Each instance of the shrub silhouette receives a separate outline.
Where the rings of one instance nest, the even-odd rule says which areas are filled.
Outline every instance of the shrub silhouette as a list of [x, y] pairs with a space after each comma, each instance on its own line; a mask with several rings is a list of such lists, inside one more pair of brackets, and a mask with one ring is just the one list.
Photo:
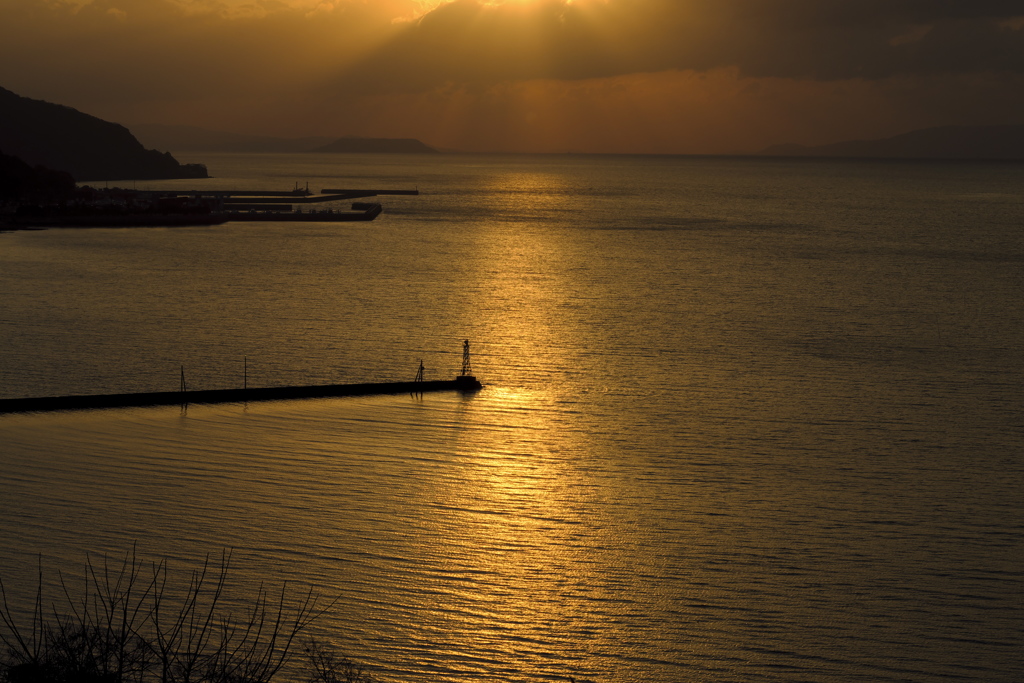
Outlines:
[[[80, 593], [74, 594], [61, 574], [62, 605], [44, 605], [42, 565], [38, 569], [37, 589], [28, 624], [21, 624], [8, 602], [6, 589], [0, 580], [0, 640], [6, 651], [0, 655], [0, 676], [9, 683], [269, 683], [292, 661], [301, 633], [334, 605], [310, 590], [291, 599], [285, 585], [273, 595], [261, 585], [241, 619], [225, 612], [224, 599], [231, 554], [224, 552], [216, 563], [207, 558], [200, 568], [190, 572], [186, 588], [177, 591], [170, 583], [167, 562], [142, 563], [132, 551], [112, 567], [105, 557], [98, 566], [88, 559]], [[302, 648], [309, 683], [372, 683], [372, 678], [356, 665], [318, 641], [308, 640]]]

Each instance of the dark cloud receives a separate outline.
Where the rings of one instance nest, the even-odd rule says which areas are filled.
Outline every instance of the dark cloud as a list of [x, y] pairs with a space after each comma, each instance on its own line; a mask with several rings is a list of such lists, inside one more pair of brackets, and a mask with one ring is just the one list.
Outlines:
[[[0, 85], [25, 96], [59, 102], [114, 121], [177, 123], [280, 135], [324, 134], [417, 137], [445, 146], [480, 149], [574, 149], [696, 151], [751, 149], [789, 140], [815, 144], [856, 136], [884, 136], [927, 125], [1021, 122], [1024, 75], [1024, 5], [1021, 1], [865, 0], [453, 0], [410, 22], [429, 3], [418, 0], [0, 0]], [[507, 142], [518, 133], [520, 146]]]
[[368, 3], [357, 0], [335, 1], [318, 8], [312, 3], [256, 2], [248, 3], [194, 2], [186, 4], [172, 0], [91, 0], [84, 4], [51, 0], [0, 0], [0, 84], [28, 96], [100, 101], [182, 99], [274, 92], [283, 94], [328, 72], [333, 73], [376, 45], [383, 35], [395, 31], [394, 12], [418, 7], [414, 0]]
[[525, 5], [514, 3], [492, 5], [476, 0], [455, 0], [422, 17], [342, 76], [343, 85], [363, 91], [418, 91], [446, 83], [483, 84], [522, 79], [578, 79], [674, 69], [704, 70], [736, 66], [744, 76], [806, 78], [824, 80], [993, 71], [1024, 73], [1024, 29], [1008, 21], [1024, 13], [1020, 0], [756, 0], [628, 0], [582, 1], [548, 0]]

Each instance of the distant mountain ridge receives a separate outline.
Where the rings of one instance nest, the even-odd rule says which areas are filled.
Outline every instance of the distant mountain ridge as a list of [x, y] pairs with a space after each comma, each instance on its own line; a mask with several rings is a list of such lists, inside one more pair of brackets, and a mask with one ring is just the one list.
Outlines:
[[68, 172], [78, 181], [145, 179], [208, 178], [206, 168], [200, 164], [181, 164], [168, 153], [147, 149], [123, 126], [86, 114], [67, 106], [23, 97], [0, 87], [0, 152], [19, 158], [30, 165]]
[[758, 153], [764, 156], [929, 159], [1024, 160], [1024, 125], [992, 125], [988, 126], [947, 126], [916, 130], [889, 138], [876, 140], [855, 140], [819, 146], [806, 146], [792, 143], [771, 146]]
[[148, 145], [180, 152], [297, 153], [309, 152], [326, 153], [437, 153], [437, 150], [415, 139], [368, 138], [352, 137], [335, 138], [316, 136], [294, 138], [248, 135], [222, 131], [216, 131], [194, 126], [153, 124], [131, 125], [131, 130]]

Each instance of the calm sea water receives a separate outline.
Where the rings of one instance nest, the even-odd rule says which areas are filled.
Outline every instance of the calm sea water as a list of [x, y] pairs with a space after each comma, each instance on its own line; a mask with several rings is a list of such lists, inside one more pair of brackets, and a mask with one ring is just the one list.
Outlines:
[[429, 378], [451, 378], [460, 366], [462, 339], [473, 340], [473, 371], [487, 386], [482, 392], [180, 408], [0, 416], [0, 575], [15, 598], [29, 594], [38, 555], [52, 571], [78, 569], [88, 553], [119, 557], [135, 543], [140, 555], [190, 570], [206, 554], [234, 548], [232, 577], [243, 595], [261, 581], [310, 586], [341, 599], [315, 628], [385, 681], [872, 681], [1019, 681], [1024, 665], [1024, 349], [1024, 165], [805, 162], [711, 158], [206, 155], [217, 188], [419, 187], [420, 197], [384, 197], [385, 214], [370, 224], [231, 224], [215, 228], [54, 230], [0, 234], [0, 397], [178, 389], [182, 365], [192, 388], [239, 387], [246, 358], [250, 386], [411, 379], [422, 358]]

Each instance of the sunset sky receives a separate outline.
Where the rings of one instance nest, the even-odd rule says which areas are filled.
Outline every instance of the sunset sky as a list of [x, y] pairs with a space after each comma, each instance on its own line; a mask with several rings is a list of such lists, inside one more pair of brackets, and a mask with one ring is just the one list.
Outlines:
[[993, 0], [0, 0], [0, 85], [21, 95], [66, 104], [117, 123], [187, 124], [228, 131], [296, 137], [308, 135], [414, 137], [437, 147], [477, 151], [680, 153], [730, 153], [752, 151], [781, 142], [819, 144], [857, 138], [879, 138], [934, 125], [1024, 123], [1024, 2]]

